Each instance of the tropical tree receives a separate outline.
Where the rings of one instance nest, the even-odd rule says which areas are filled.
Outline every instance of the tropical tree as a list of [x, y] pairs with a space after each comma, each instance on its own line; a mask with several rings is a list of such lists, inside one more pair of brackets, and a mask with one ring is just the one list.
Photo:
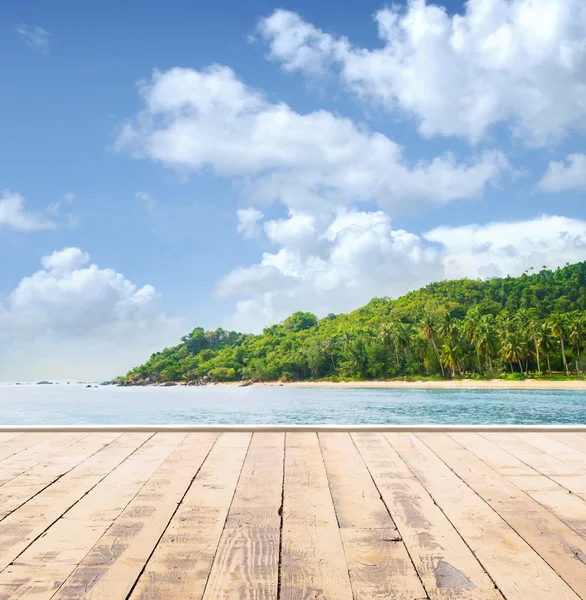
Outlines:
[[435, 354], [442, 373], [442, 376], [445, 377], [445, 373], [436, 342], [438, 336], [434, 319], [430, 314], [425, 314], [420, 324], [420, 334], [424, 340], [430, 341], [434, 349]]
[[569, 340], [575, 352], [575, 363], [577, 376], [580, 376], [579, 359], [581, 350], [585, 341], [586, 331], [584, 315], [575, 314], [570, 320], [569, 329]]
[[565, 343], [568, 337], [569, 329], [568, 324], [568, 320], [565, 314], [559, 313], [553, 313], [550, 317], [550, 324], [553, 335], [559, 339], [561, 347], [561, 349], [564, 369], [567, 375], [569, 371], [565, 350]]

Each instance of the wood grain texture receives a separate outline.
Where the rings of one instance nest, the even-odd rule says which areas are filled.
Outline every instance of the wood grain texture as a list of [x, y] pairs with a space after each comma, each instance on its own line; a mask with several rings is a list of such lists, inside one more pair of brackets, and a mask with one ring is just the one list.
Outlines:
[[203, 597], [207, 600], [239, 599], [246, 600], [277, 600], [278, 578], [284, 451], [285, 434], [281, 433], [255, 433], [252, 438], [219, 544]]
[[172, 434], [170, 435], [155, 435], [122, 463], [85, 496], [41, 537], [19, 556], [18, 560], [0, 574], [0, 600], [12, 598], [25, 598], [38, 600], [50, 598], [68, 577], [137, 493], [153, 474], [175, 469], [180, 462], [190, 456], [194, 449], [192, 445], [180, 444], [188, 434]]
[[473, 490], [465, 483], [414, 434], [387, 434], [387, 438], [394, 448], [431, 495], [481, 563], [507, 600], [525, 600], [529, 598], [536, 600], [575, 600], [579, 597], [535, 551]]
[[16, 477], [25, 473], [36, 466], [40, 463], [50, 463], [53, 456], [64, 448], [83, 438], [85, 434], [56, 434], [55, 436], [51, 436], [11, 456], [0, 463], [0, 486], [2, 486]]
[[586, 540], [586, 501], [578, 496], [573, 494], [550, 478], [540, 473], [483, 437], [473, 433], [458, 433], [449, 435], [486, 464], [526, 493], [579, 534]]
[[358, 600], [381, 600], [385, 599], [402, 600], [425, 600], [427, 596], [403, 543], [395, 540], [396, 529], [362, 529], [342, 528], [341, 532], [354, 598]]
[[288, 433], [286, 437], [282, 542], [281, 594], [283, 600], [307, 600], [317, 598], [321, 600], [352, 600], [353, 596], [339, 530], [317, 434], [305, 433]]
[[395, 530], [394, 537], [399, 537], [395, 526], [385, 506], [366, 466], [352, 439], [348, 433], [320, 433], [318, 435], [337, 518], [340, 528], [370, 529], [379, 528], [388, 531]]
[[[216, 434], [189, 434], [156, 472], [84, 558], [53, 598], [62, 600], [81, 599], [125, 599], [128, 595], [160, 539], [172, 516], [215, 441]], [[170, 433], [156, 436], [177, 436], [184, 438], [184, 434]]]
[[586, 541], [568, 526], [531, 497], [500, 475], [446, 434], [431, 435], [427, 434], [416, 435], [463, 481], [473, 490], [521, 537], [525, 540], [581, 598], [586, 598], [586, 564], [578, 557], [586, 555]]
[[149, 438], [153, 434], [114, 434], [93, 434], [96, 451], [84, 461], [54, 483], [32, 498], [17, 510], [8, 515], [0, 524], [0, 572], [4, 569], [39, 536], [106, 476], [130, 454]]
[[392, 515], [407, 549], [429, 597], [434, 600], [446, 600], [454, 598], [469, 600], [502, 600], [502, 596], [496, 589], [474, 555], [463, 541], [458, 532], [438, 507], [423, 485], [413, 474], [402, 459], [381, 434], [357, 433], [352, 436], [374, 479], [375, 483]]
[[509, 433], [486, 433], [482, 436], [494, 443], [540, 473], [548, 477], [572, 493], [577, 495], [586, 500], [586, 470], [578, 465], [572, 466], [515, 436]]
[[334, 600], [574, 600], [586, 597], [586, 499], [578, 495], [586, 490], [586, 435], [581, 433], [531, 432], [370, 433], [326, 432], [189, 432], [92, 433], [79, 431], [64, 434], [0, 432], [0, 507], [15, 508], [0, 521], [0, 600], [138, 600]]
[[[132, 599], [155, 600], [177, 598], [201, 599], [210, 571], [250, 441], [251, 434], [238, 434], [221, 435], [171, 520], [131, 595]], [[115, 590], [116, 580], [114, 576], [112, 584]]]

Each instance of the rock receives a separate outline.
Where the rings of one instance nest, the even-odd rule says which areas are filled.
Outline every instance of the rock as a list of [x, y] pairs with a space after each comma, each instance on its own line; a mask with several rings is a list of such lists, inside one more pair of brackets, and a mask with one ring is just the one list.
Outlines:
[[177, 386], [176, 382], [165, 382], [160, 385], [163, 387]]
[[96, 385], [93, 386], [94, 388], [98, 388], [98, 386]]
[[52, 382], [44, 380], [37, 382], [37, 385], [51, 385], [52, 383]]
[[88, 388], [92, 388], [93, 387], [89, 384], [84, 387]]
[[246, 387], [251, 385], [254, 383], [251, 381], [247, 381], [242, 383], [237, 387]]

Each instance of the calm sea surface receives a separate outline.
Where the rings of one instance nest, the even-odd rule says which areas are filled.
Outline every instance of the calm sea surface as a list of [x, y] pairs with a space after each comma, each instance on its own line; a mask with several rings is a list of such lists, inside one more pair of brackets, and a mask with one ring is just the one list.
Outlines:
[[217, 424], [586, 424], [586, 391], [472, 390], [366, 389], [264, 387], [119, 388], [106, 386], [88, 389], [83, 385], [18, 385], [0, 384], [0, 424], [165, 424], [188, 423]]

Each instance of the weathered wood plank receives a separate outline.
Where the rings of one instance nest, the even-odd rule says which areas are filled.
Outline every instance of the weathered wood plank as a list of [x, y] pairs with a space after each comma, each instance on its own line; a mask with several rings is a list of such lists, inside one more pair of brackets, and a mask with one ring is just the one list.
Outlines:
[[285, 433], [254, 433], [246, 457], [235, 494], [230, 507], [225, 528], [238, 527], [264, 528], [266, 527], [279, 529], [281, 520], [280, 511], [282, 498], [284, 449]]
[[205, 552], [211, 555], [209, 559], [210, 564], [217, 545], [209, 541], [215, 532], [219, 538], [250, 438], [250, 434], [237, 434], [233, 436], [220, 436], [199, 471], [197, 465], [205, 459], [205, 453], [197, 453], [175, 472], [170, 472], [149, 482], [89, 553], [56, 595], [55, 599], [126, 599], [132, 591], [131, 598], [186, 598], [201, 595], [209, 570], [208, 564], [199, 593], [193, 584], [203, 566], [196, 560]]
[[503, 600], [501, 596], [457, 531], [438, 507], [425, 488], [381, 434], [357, 433], [352, 436], [391, 514], [429, 597], [433, 600], [444, 600], [455, 598], [462, 600]]
[[55, 435], [59, 435], [61, 434], [41, 433], [23, 433], [11, 438], [9, 438], [0, 445], [0, 461], [3, 461], [20, 452], [44, 440], [49, 439]]
[[[12, 479], [0, 488], [0, 520], [5, 517], [63, 476], [103, 447], [107, 443], [116, 437], [116, 434], [103, 434], [107, 437], [101, 437], [95, 434], [85, 436], [62, 449], [22, 474]], [[106, 440], [105, 444], [100, 440]]]
[[153, 434], [92, 434], [96, 445], [94, 454], [8, 516], [0, 524], [0, 571], [5, 569], [17, 557], [39, 536], [77, 502], [123, 460], [149, 438]]
[[586, 541], [573, 530], [536, 501], [487, 465], [446, 434], [418, 434], [417, 438], [421, 440], [463, 481], [483, 499], [540, 557], [582, 598], [586, 598], [586, 565], [579, 557], [586, 557]]
[[317, 598], [325, 600], [352, 600], [353, 596], [341, 539], [322, 455], [316, 433], [287, 433], [285, 456], [282, 544], [281, 600], [301, 600]]
[[224, 434], [219, 439], [169, 524], [130, 597], [135, 599], [202, 598], [210, 571], [251, 438], [250, 434]]
[[583, 434], [567, 432], [548, 432], [546, 435], [551, 438], [561, 442], [571, 447], [584, 453], [586, 453], [586, 436]]
[[23, 598], [39, 600], [51, 598], [117, 517], [154, 473], [157, 478], [174, 473], [203, 446], [207, 449], [215, 438], [215, 434], [199, 434], [201, 438], [186, 439], [187, 434], [163, 434], [154, 436], [123, 462], [84, 497], [40, 538], [19, 556], [18, 560], [0, 574], [0, 600], [12, 598]]
[[326, 469], [328, 481], [338, 522], [341, 528], [368, 529], [379, 528], [388, 531], [395, 529], [394, 537], [398, 537], [395, 526], [365, 465], [349, 434], [345, 433], [320, 433], [318, 436]]
[[49, 463], [53, 461], [53, 456], [63, 449], [82, 439], [86, 434], [55, 434], [7, 458], [0, 463], [0, 486], [4, 485], [20, 475], [24, 474], [41, 463]]
[[573, 494], [556, 482], [525, 464], [488, 440], [474, 433], [458, 433], [449, 435], [454, 439], [502, 476], [506, 478], [554, 514], [580, 535], [586, 539], [586, 501], [577, 495]]
[[552, 600], [577, 600], [578, 596], [536, 552], [476, 493], [424, 444], [413, 434], [388, 434], [386, 437], [460, 534], [507, 600]]
[[276, 600], [277, 596], [282, 490], [283, 481], [284, 433], [255, 433], [252, 438], [236, 490], [220, 540], [203, 597], [207, 600]]
[[586, 473], [583, 468], [572, 466], [544, 452], [538, 448], [508, 433], [483, 433], [483, 437], [491, 441], [540, 473], [548, 477], [571, 492], [586, 500]]
[[396, 530], [344, 528], [340, 530], [355, 600], [378, 600], [382, 599], [405, 600], [426, 600], [427, 596], [419, 579], [404, 544], [394, 537]]
[[355, 598], [364, 599], [378, 598], [413, 599], [427, 597], [395, 525], [388, 512], [361, 456], [348, 433], [319, 433], [318, 437], [321, 447], [329, 484], [339, 525], [353, 591]]
[[515, 437], [533, 446], [551, 456], [561, 461], [571, 467], [579, 471], [583, 470], [586, 463], [586, 453], [562, 442], [551, 438], [543, 433], [515, 433]]

